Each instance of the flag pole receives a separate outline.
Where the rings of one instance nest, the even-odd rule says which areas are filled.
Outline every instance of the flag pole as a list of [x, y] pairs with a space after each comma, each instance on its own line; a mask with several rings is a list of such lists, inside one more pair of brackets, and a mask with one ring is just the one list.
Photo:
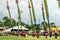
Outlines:
[[56, 0], [58, 1], [59, 10], [60, 8], [60, 0]]
[[31, 26], [32, 25], [33, 25], [32, 17], [31, 10], [31, 6], [29, 1], [28, 0], [28, 4], [30, 15]]
[[36, 24], [36, 19], [35, 15], [34, 8], [32, 0], [30, 0], [32, 9], [32, 13], [34, 21], [35, 26]]
[[42, 6], [42, 14], [44, 22], [45, 22], [45, 18], [44, 11], [43, 4], [41, 4]]
[[44, 0], [44, 4], [46, 13], [47, 20], [49, 29], [50, 29], [49, 18], [48, 7], [47, 2], [48, 1]]
[[42, 13], [44, 25], [43, 24], [44, 27], [44, 31], [45, 29], [45, 19], [44, 10], [43, 3], [41, 4], [42, 6]]
[[18, 13], [18, 33], [19, 31], [19, 26], [21, 26], [21, 30], [22, 30], [21, 21], [21, 15], [18, 3], [18, 0], [16, 0], [16, 2]]
[[10, 20], [11, 24], [10, 22], [11, 25], [10, 28], [12, 25], [12, 20], [11, 16], [9, 7], [8, 2], [8, 0], [7, 0], [6, 4], [7, 2], [7, 7], [9, 15]]

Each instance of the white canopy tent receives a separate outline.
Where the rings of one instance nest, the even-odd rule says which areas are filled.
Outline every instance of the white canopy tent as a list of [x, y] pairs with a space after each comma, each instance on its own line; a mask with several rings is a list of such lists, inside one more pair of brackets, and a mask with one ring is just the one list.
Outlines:
[[19, 30], [29, 30], [23, 26], [16, 26], [17, 27], [14, 27], [11, 29], [15, 30], [13, 29], [18, 30], [18, 27], [19, 27]]
[[[11, 28], [14, 29], [18, 29], [18, 27], [19, 27], [20, 31], [22, 29], [23, 30], [29, 30], [23, 26], [15, 26], [16, 27]], [[21, 27], [22, 27], [23, 28], [21, 28]]]
[[[12, 29], [18, 30], [18, 27], [19, 27], [19, 31], [20, 30], [29, 30], [23, 26], [18, 26], [16, 26], [11, 28], [10, 28], [0, 32], [0, 33], [5, 32], [11, 32]], [[22, 29], [20, 28], [22, 27]]]

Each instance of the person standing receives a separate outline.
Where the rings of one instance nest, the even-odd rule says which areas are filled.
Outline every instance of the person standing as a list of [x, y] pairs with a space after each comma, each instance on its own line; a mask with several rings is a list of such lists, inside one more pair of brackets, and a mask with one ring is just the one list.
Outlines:
[[56, 27], [55, 34], [55, 39], [57, 39], [58, 34], [57, 29]]
[[49, 35], [50, 33], [49, 37], [50, 35], [50, 40], [52, 40], [52, 30], [50, 28]]
[[48, 32], [49, 31], [45, 30], [45, 34], [46, 40], [48, 37]]
[[32, 35], [32, 37], [35, 37], [35, 32], [33, 30]]
[[23, 29], [21, 36], [22, 34], [22, 37], [26, 37], [26, 33]]
[[56, 31], [55, 33], [55, 38], [56, 40], [58, 35]]
[[39, 29], [36, 34], [37, 38], [39, 38], [39, 33], [40, 35], [39, 31]]

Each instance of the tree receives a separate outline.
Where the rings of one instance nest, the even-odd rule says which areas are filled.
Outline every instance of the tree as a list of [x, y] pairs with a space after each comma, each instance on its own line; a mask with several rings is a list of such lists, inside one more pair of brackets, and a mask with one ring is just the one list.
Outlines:
[[[3, 19], [4, 21], [4, 25], [7, 27], [11, 27], [16, 26], [16, 21], [13, 19], [9, 19], [8, 17], [4, 17]], [[11, 26], [11, 22], [12, 20], [12, 24]], [[11, 21], [10, 22], [10, 20], [11, 20]]]
[[24, 26], [26, 24], [23, 22], [21, 22], [21, 25]]
[[14, 19], [10, 19], [12, 20], [12, 27], [16, 26], [17, 24], [17, 23]]
[[3, 26], [3, 22], [0, 21], [0, 27], [2, 27]]
[[26, 25], [24, 26], [30, 30], [30, 26], [28, 24], [24, 24]]
[[55, 23], [51, 22], [53, 23], [50, 23], [50, 27], [56, 27]]
[[44, 31], [46, 29], [48, 24], [46, 23], [48, 22], [43, 22], [41, 23], [44, 28]]
[[4, 21], [8, 20], [8, 17], [4, 17], [3, 19]]
[[[24, 26], [26, 24], [23, 22], [21, 22], [21, 26]], [[18, 23], [17, 21], [17, 27], [18, 25], [19, 21]]]

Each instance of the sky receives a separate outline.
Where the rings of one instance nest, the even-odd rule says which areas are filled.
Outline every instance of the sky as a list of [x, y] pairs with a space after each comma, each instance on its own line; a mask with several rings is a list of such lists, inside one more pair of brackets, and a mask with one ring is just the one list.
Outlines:
[[[48, 9], [49, 13], [49, 17], [50, 23], [53, 22], [58, 26], [60, 25], [60, 10], [59, 9], [57, 0], [47, 0]], [[19, 7], [21, 11], [21, 18], [22, 22], [29, 24], [30, 24], [30, 18], [28, 6], [28, 0], [19, 0]], [[41, 23], [43, 21], [42, 14], [41, 6], [42, 8], [41, 3], [43, 3], [43, 0], [31, 0], [33, 1], [35, 13], [36, 19], [37, 24]], [[17, 21], [18, 21], [18, 14], [15, 0], [8, 0], [11, 14], [11, 17]], [[6, 5], [6, 0], [0, 0], [0, 20], [2, 20], [4, 16], [8, 16], [8, 11]], [[46, 17], [46, 16], [45, 15], [45, 17]], [[47, 19], [46, 20], [47, 22]]]

